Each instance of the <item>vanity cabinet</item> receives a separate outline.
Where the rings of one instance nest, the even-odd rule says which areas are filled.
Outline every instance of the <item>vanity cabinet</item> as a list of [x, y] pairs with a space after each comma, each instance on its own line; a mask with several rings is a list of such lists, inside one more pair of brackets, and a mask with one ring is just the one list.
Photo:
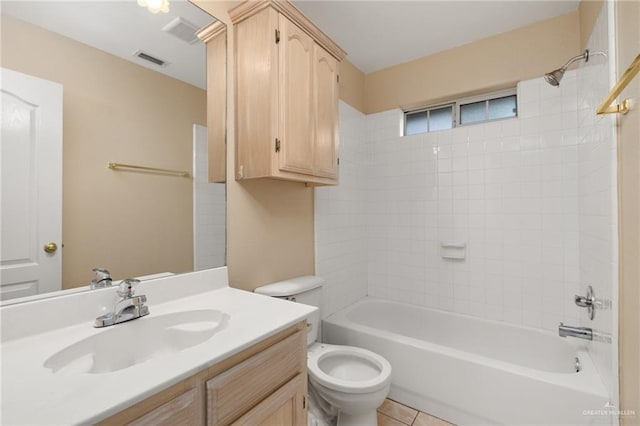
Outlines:
[[324, 34], [296, 8], [290, 2], [266, 0], [243, 2], [228, 12], [234, 24], [235, 44], [236, 140], [236, 180], [266, 177], [298, 181], [319, 185], [338, 184], [338, 66], [346, 53]]
[[208, 424], [222, 425], [230, 423], [248, 411], [246, 407], [254, 407], [266, 398], [276, 390], [281, 388], [301, 371], [306, 363], [306, 344], [303, 349], [299, 343], [299, 336], [294, 334], [211, 379], [206, 383], [207, 405], [207, 420]]
[[148, 426], [181, 424], [188, 425], [263, 425], [294, 426], [306, 424], [306, 404], [307, 382], [306, 357], [306, 323], [301, 322], [240, 352], [141, 402], [103, 421], [100, 425], [124, 425]]
[[299, 374], [244, 415], [232, 424], [239, 426], [270, 425], [276, 426], [285, 425], [307, 425], [305, 408], [304, 380], [303, 376]]
[[129, 423], [132, 426], [155, 425], [159, 424], [188, 425], [198, 424], [198, 418], [196, 398], [196, 389], [191, 389], [169, 401], [145, 414], [139, 418]]

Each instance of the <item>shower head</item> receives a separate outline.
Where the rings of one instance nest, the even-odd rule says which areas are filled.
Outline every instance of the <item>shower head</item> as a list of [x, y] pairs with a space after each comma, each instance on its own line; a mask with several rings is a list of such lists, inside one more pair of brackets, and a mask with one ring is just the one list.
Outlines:
[[567, 69], [563, 67], [563, 68], [558, 69], [548, 73], [544, 76], [546, 82], [551, 85], [554, 86], [559, 86], [560, 82], [563, 77], [566, 70]]
[[572, 58], [560, 68], [545, 74], [544, 78], [547, 83], [553, 86], [558, 87], [569, 65], [576, 61], [583, 59], [588, 63], [589, 57], [589, 51], [587, 48], [582, 55], [579, 55]]

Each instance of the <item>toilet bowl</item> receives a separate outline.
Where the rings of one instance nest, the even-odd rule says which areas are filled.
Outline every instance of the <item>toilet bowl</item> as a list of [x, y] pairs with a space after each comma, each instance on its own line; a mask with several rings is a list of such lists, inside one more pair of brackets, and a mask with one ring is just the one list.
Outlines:
[[[310, 392], [322, 400], [321, 406], [330, 405], [332, 413], [337, 411], [337, 426], [375, 426], [377, 422], [376, 409], [383, 403], [389, 392], [391, 380], [391, 366], [387, 360], [372, 351], [352, 346], [324, 344], [316, 342], [320, 336], [320, 314], [319, 310], [307, 318], [309, 326], [307, 338], [308, 356], [307, 362]], [[304, 276], [260, 287], [254, 290], [256, 293], [320, 307], [323, 279], [315, 276]]]
[[389, 392], [391, 380], [391, 367], [388, 361], [376, 353], [358, 347], [314, 343], [308, 350], [308, 358], [307, 362], [309, 381], [318, 395], [338, 410], [338, 425], [342, 426], [351, 425], [375, 425], [377, 421], [376, 416], [376, 410], [384, 401]]

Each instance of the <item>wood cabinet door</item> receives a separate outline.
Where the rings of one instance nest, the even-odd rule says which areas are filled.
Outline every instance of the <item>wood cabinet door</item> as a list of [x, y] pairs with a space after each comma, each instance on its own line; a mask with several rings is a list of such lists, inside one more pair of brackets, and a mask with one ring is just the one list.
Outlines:
[[232, 425], [237, 426], [293, 426], [306, 425], [307, 421], [305, 397], [305, 382], [302, 374], [299, 374], [244, 415]]
[[164, 425], [168, 426], [179, 425], [196, 425], [200, 423], [199, 419], [198, 406], [196, 402], [196, 390], [192, 389], [156, 408], [128, 424], [130, 426], [153, 426]]
[[282, 15], [279, 15], [279, 29], [280, 33], [279, 50], [280, 79], [279, 83], [279, 132], [280, 148], [278, 152], [278, 168], [283, 171], [313, 175], [314, 171], [314, 141], [313, 70], [313, 53], [314, 43], [310, 36]]
[[306, 362], [306, 334], [299, 331], [288, 337], [216, 376], [206, 382], [207, 420], [207, 425], [227, 425], [244, 414], [249, 409], [264, 400], [294, 378], [305, 372]]
[[226, 73], [226, 29], [223, 28], [222, 32], [207, 41], [206, 45], [207, 65], [207, 118], [208, 150], [208, 180], [212, 183], [224, 183], [226, 179], [226, 100], [227, 96], [226, 85], [227, 78]]
[[279, 62], [275, 34], [278, 24], [278, 13], [271, 8], [267, 8], [234, 25], [235, 43], [235, 120], [236, 134], [235, 155], [236, 159], [235, 174], [237, 179], [266, 177], [272, 175], [274, 166], [272, 165], [279, 120], [277, 103], [279, 94], [279, 77], [278, 72]]
[[315, 175], [324, 177], [337, 178], [338, 172], [338, 61], [321, 47], [316, 44], [314, 48], [314, 95], [316, 112], [315, 131]]

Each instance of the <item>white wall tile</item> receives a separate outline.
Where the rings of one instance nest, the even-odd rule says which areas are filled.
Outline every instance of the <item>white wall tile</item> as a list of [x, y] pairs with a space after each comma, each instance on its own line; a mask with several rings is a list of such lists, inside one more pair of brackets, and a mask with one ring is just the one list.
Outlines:
[[[225, 184], [208, 182], [208, 146], [205, 133], [200, 133], [194, 143], [193, 174], [194, 220], [194, 271], [221, 266], [226, 264], [226, 190]], [[198, 132], [204, 132], [206, 128], [199, 126]]]
[[[397, 123], [402, 121], [402, 112], [394, 110], [368, 116], [363, 120], [366, 124], [361, 143], [373, 161], [364, 167], [346, 162], [356, 170], [365, 171], [364, 232], [369, 236], [365, 258], [369, 294], [495, 319], [544, 328], [550, 328], [550, 312], [555, 313], [557, 322], [569, 320], [561, 304], [569, 285], [573, 291], [579, 274], [577, 221], [578, 217], [578, 100], [565, 101], [566, 96], [576, 96], [578, 80], [574, 71], [567, 72], [568, 89], [548, 90], [542, 78], [519, 83], [519, 118], [406, 137], [399, 136]], [[469, 245], [465, 262], [453, 265], [439, 257], [439, 241], [456, 241], [456, 237]], [[549, 303], [522, 307], [528, 279], [553, 282], [545, 291]], [[324, 222], [328, 206], [338, 196], [316, 203], [317, 222]], [[353, 189], [318, 189], [317, 194], [340, 191], [352, 200], [363, 200]], [[594, 159], [595, 153], [583, 152], [583, 158]], [[573, 219], [570, 233], [563, 225]], [[583, 203], [594, 204], [600, 201], [593, 197]], [[566, 313], [575, 319], [575, 312], [567, 309]], [[454, 273], [453, 266], [466, 268]]]
[[[613, 343], [590, 342], [589, 351], [602, 378], [610, 392], [611, 402], [617, 404], [617, 292], [617, 201], [615, 119], [609, 116], [596, 116], [593, 112], [612, 84], [610, 61], [613, 57], [592, 56], [589, 62], [581, 65], [575, 72], [573, 81], [569, 82], [565, 89], [569, 96], [576, 94], [576, 106], [567, 102], [567, 120], [576, 120], [578, 144], [575, 151], [565, 152], [565, 156], [576, 159], [576, 166], [569, 171], [565, 181], [567, 190], [574, 190], [577, 182], [578, 197], [574, 197], [569, 208], [578, 211], [578, 236], [574, 227], [568, 234], [572, 249], [565, 257], [573, 264], [579, 264], [579, 273], [570, 276], [574, 283], [572, 290], [584, 295], [587, 284], [591, 284], [598, 298], [612, 300], [613, 309], [598, 310], [594, 321], [588, 320], [583, 309], [577, 310], [570, 305], [564, 305], [565, 315], [580, 319], [580, 324], [592, 328], [597, 332], [613, 337]], [[587, 46], [592, 51], [616, 52], [608, 36], [610, 6], [607, 2], [600, 12]], [[568, 139], [573, 142], [574, 135], [569, 134]], [[573, 254], [576, 247], [578, 252], [577, 259]], [[575, 215], [570, 215], [567, 220], [575, 219]]]
[[[405, 137], [401, 136], [402, 111], [395, 110], [364, 116], [341, 102], [341, 186], [316, 189], [317, 274], [327, 277], [325, 316], [365, 295], [378, 297], [553, 331], [561, 321], [572, 325], [580, 322], [599, 331], [615, 334], [615, 310], [600, 313], [595, 324], [586, 322], [584, 312], [573, 305], [572, 296], [583, 291], [584, 284], [593, 283], [598, 296], [616, 301], [616, 196], [614, 120], [609, 117], [596, 118], [593, 110], [607, 89], [609, 68], [603, 57], [595, 57], [577, 70], [567, 71], [559, 88], [549, 86], [542, 77], [518, 83], [518, 118]], [[597, 365], [611, 389], [615, 389], [615, 347], [593, 343], [590, 348]], [[466, 242], [466, 259], [454, 262], [440, 258], [440, 242]], [[590, 42], [591, 50], [607, 50], [607, 13], [604, 7]]]
[[[368, 269], [375, 270], [375, 279], [369, 281], [369, 294], [379, 297], [388, 297], [388, 265], [381, 260], [387, 258], [387, 230], [378, 226], [386, 210], [386, 193], [375, 191], [375, 187], [368, 188], [366, 180], [367, 169], [383, 159], [372, 156], [366, 144], [389, 138], [397, 138], [401, 119], [397, 111], [385, 112], [368, 117], [341, 101], [339, 106], [340, 134], [340, 185], [333, 187], [318, 187], [315, 191], [316, 274], [326, 279], [323, 291], [323, 316], [327, 316], [367, 295]], [[368, 223], [378, 231], [367, 234]], [[385, 182], [382, 175], [375, 183]], [[365, 212], [374, 213], [367, 216]]]

